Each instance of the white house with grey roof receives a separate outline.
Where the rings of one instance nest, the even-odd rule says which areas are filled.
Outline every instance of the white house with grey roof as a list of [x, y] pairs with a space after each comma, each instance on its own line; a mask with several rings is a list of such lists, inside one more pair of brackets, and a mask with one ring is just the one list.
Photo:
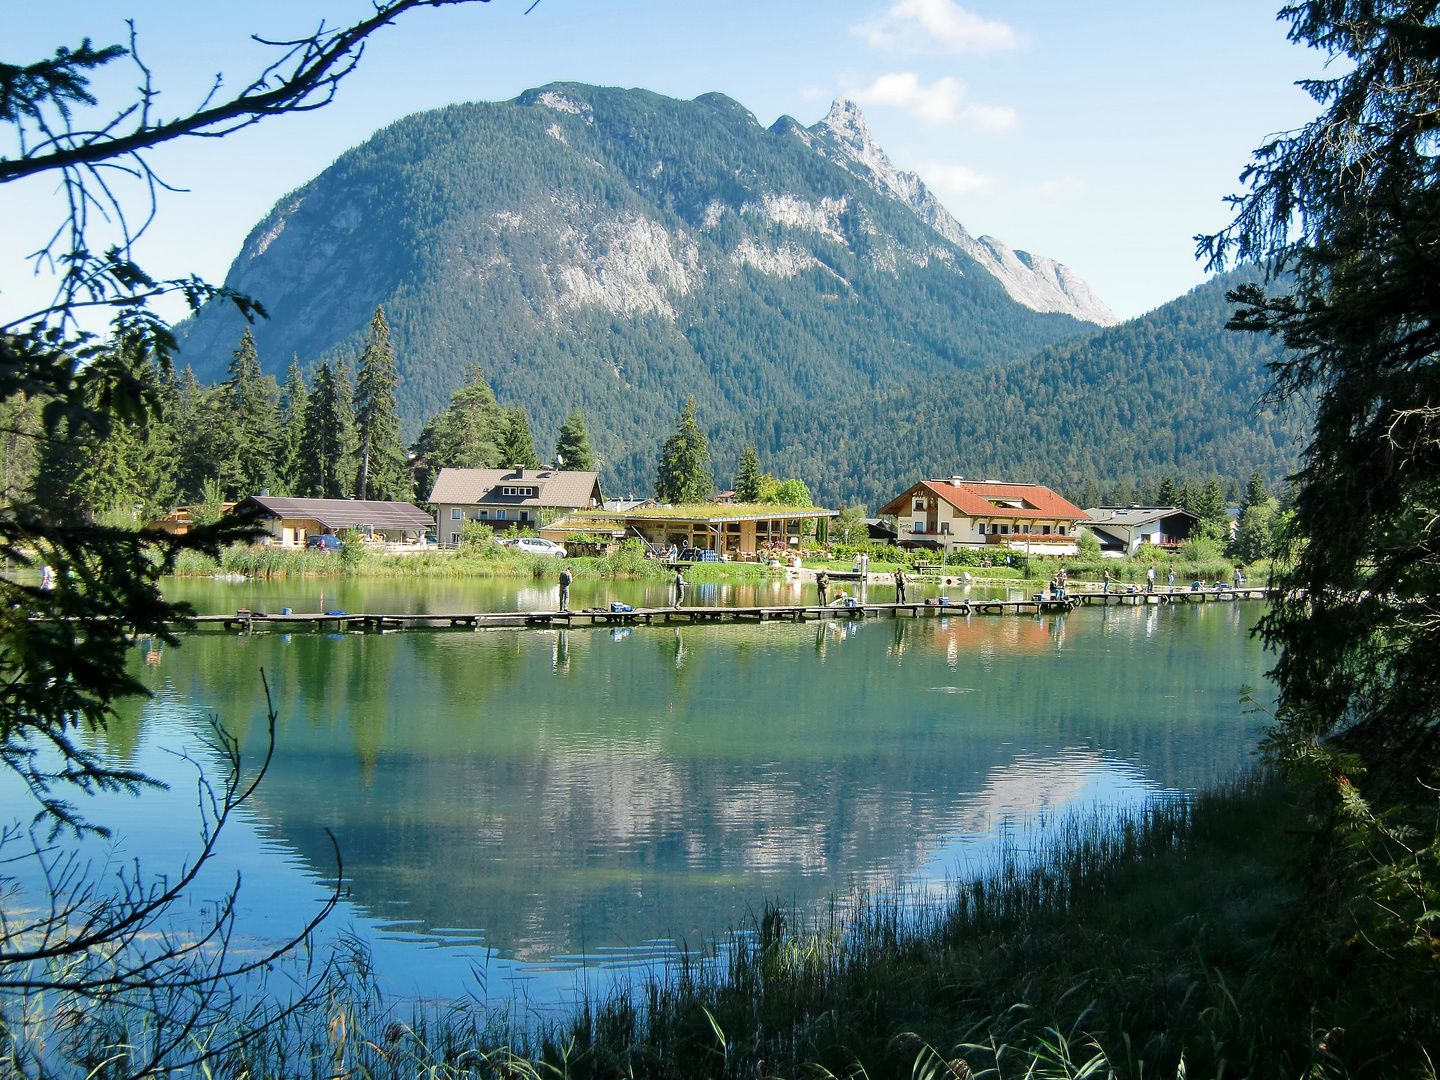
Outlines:
[[1093, 507], [1084, 512], [1091, 520], [1086, 524], [1100, 543], [1103, 555], [1121, 556], [1137, 554], [1143, 545], [1173, 549], [1188, 540], [1199, 516], [1179, 507]]
[[501, 469], [441, 468], [428, 501], [437, 508], [439, 542], [443, 545], [455, 545], [468, 520], [485, 523], [501, 533], [512, 527], [537, 532], [545, 520], [562, 513], [599, 508], [604, 502], [596, 471], [511, 468]]

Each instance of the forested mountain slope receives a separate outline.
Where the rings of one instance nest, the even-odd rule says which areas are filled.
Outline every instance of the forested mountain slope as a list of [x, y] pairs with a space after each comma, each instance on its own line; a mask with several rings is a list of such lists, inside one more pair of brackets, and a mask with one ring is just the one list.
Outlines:
[[1037, 481], [1078, 496], [1089, 480], [1107, 488], [1125, 478], [1137, 484], [1163, 475], [1218, 476], [1243, 482], [1257, 466], [1272, 481], [1294, 470], [1310, 416], [1304, 408], [1281, 410], [1257, 404], [1270, 382], [1265, 365], [1281, 353], [1273, 338], [1223, 329], [1231, 311], [1224, 294], [1241, 281], [1257, 279], [1254, 270], [1242, 270], [1215, 278], [1145, 316], [1015, 362], [910, 383], [870, 395], [774, 409], [750, 418], [743, 436], [770, 450], [765, 465], [778, 475], [802, 475], [822, 501], [880, 504], [919, 478], [952, 475]]
[[[444, 405], [473, 363], [480, 363], [502, 402], [526, 407], [543, 445], [571, 409], [585, 409], [608, 484], [648, 490], [658, 447], [688, 394], [697, 397], [702, 421], [731, 446], [747, 418], [764, 409], [796, 414], [811, 401], [848, 400], [923, 383], [1019, 356], [1095, 327], [1065, 311], [1105, 323], [1114, 316], [1065, 268], [965, 234], [915, 178], [891, 167], [850, 105], [808, 130], [787, 117], [766, 130], [741, 105], [717, 93], [684, 102], [643, 91], [555, 83], [508, 102], [463, 104], [415, 115], [392, 124], [285, 199], [251, 232], [226, 281], [264, 302], [272, 317], [254, 330], [265, 372], [279, 374], [296, 354], [305, 366], [337, 351], [353, 351], [377, 303], [387, 310], [401, 378], [398, 403], [408, 437]], [[220, 377], [242, 329], [238, 316], [217, 304], [185, 327], [182, 357], [204, 381]]]

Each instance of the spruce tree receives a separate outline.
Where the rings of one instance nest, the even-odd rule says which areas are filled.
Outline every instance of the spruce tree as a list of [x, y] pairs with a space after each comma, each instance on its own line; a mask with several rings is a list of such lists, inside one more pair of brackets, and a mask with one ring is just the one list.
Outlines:
[[517, 406], [505, 410], [505, 421], [497, 447], [501, 467], [519, 466], [532, 469], [539, 468], [540, 464], [526, 413], [523, 407]]
[[663, 502], [675, 504], [701, 503], [708, 499], [713, 490], [712, 474], [709, 465], [708, 439], [696, 421], [697, 407], [694, 397], [690, 396], [677, 420], [676, 430], [662, 447], [657, 467], [656, 482], [657, 497]]
[[371, 319], [367, 344], [360, 357], [353, 400], [355, 424], [356, 458], [355, 495], [361, 499], [399, 500], [411, 498], [411, 484], [407, 460], [400, 438], [400, 426], [396, 411], [397, 378], [394, 353], [389, 338], [389, 327], [382, 307], [377, 307]]
[[595, 467], [595, 455], [581, 410], [574, 410], [560, 427], [556, 448], [556, 456], [563, 469], [577, 471], [592, 471]]
[[216, 474], [226, 495], [237, 498], [255, 494], [267, 485], [275, 466], [275, 443], [278, 390], [273, 379], [263, 375], [254, 338], [246, 327], [228, 365], [226, 382], [222, 384], [212, 417], [217, 446]]
[[298, 490], [300, 471], [301, 446], [303, 439], [305, 418], [309, 395], [297, 356], [292, 356], [292, 362], [287, 372], [286, 380], [281, 390], [277, 426], [277, 440], [276, 494], [295, 494]]
[[1252, 507], [1268, 504], [1271, 500], [1263, 476], [1260, 471], [1256, 469], [1247, 484], [1241, 505], [1242, 512]]
[[1219, 525], [1228, 525], [1228, 517], [1222, 488], [1218, 478], [1212, 478], [1205, 486], [1195, 501], [1194, 511], [1200, 516], [1201, 520]]
[[348, 457], [346, 452], [348, 397], [343, 391], [340, 374], [324, 359], [311, 387], [306, 406], [300, 444], [296, 484], [296, 491], [302, 496], [322, 498], [345, 498]]
[[744, 448], [735, 477], [734, 484], [735, 500], [739, 503], [757, 503], [761, 501], [761, 492], [762, 470], [757, 448], [752, 443]]
[[1179, 491], [1172, 477], [1167, 476], [1161, 479], [1157, 500], [1157, 505], [1163, 507], [1173, 507], [1181, 505]]

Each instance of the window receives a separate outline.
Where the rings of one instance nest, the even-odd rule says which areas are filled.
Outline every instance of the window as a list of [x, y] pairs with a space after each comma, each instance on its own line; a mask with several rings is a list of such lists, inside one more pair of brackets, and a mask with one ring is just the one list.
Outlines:
[[946, 521], [940, 523], [940, 532], [947, 535], [950, 531], [950, 522]]
[[982, 522], [977, 522], [977, 532], [980, 536], [985, 534], [985, 524]]
[[519, 515], [519, 520], [528, 522], [529, 516], [528, 511], [521, 511]]
[[1001, 535], [1008, 535], [1009, 531], [1009, 525], [1001, 525], [999, 527]]
[[924, 511], [925, 507], [925, 502], [922, 498], [917, 496], [914, 500], [913, 507], [913, 511]]
[[924, 533], [924, 520], [915, 520], [912, 526], [912, 533]]
[[1051, 526], [1042, 526], [1041, 530], [1042, 534], [1047, 536], [1051, 534]]
[[1062, 536], [1066, 535], [1066, 527], [1062, 526], [1058, 526], [1058, 534]]
[[506, 496], [534, 497], [536, 493], [536, 489], [532, 487], [507, 486], [502, 488], [502, 494]]
[[461, 508], [456, 507], [451, 509], [450, 515], [452, 520], [463, 520], [464, 514]]
[[478, 519], [483, 521], [488, 519], [488, 510], [483, 509], [479, 510]]
[[496, 516], [496, 520], [506, 520], [506, 512], [503, 510], [498, 510]]

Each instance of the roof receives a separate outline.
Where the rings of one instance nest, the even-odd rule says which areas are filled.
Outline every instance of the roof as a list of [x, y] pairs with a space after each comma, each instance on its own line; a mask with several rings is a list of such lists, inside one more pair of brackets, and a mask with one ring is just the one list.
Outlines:
[[[428, 500], [433, 504], [472, 505], [481, 503], [514, 506], [589, 508], [593, 497], [598, 505], [603, 504], [596, 472], [547, 469], [483, 469], [441, 468]], [[538, 494], [528, 497], [504, 495], [503, 488], [515, 486], [535, 487]]]
[[606, 511], [615, 512], [629, 512], [635, 509], [656, 505], [656, 501], [652, 498], [635, 499], [611, 499], [604, 502], [603, 507]]
[[234, 513], [257, 511], [265, 516], [283, 519], [314, 519], [330, 530], [350, 528], [363, 525], [384, 529], [420, 529], [434, 527], [434, 518], [407, 502], [340, 499], [323, 499], [252, 496], [235, 505]]
[[838, 516], [838, 510], [815, 507], [800, 507], [765, 504], [707, 504], [679, 506], [660, 505], [621, 512], [605, 511], [581, 511], [567, 516], [568, 521], [591, 521], [623, 519], [638, 521], [691, 521], [724, 522], [789, 518], [826, 518]]
[[1199, 515], [1178, 507], [1098, 507], [1086, 509], [1085, 513], [1095, 524], [1128, 527], [1138, 527], [1175, 516], [1185, 516], [1195, 521], [1199, 520]]
[[[909, 517], [911, 508], [903, 505], [917, 489], [926, 489], [945, 500], [966, 517], [1005, 517], [1027, 519], [1064, 519], [1084, 520], [1088, 514], [1044, 485], [988, 481], [956, 482], [952, 480], [932, 480], [920, 481], [881, 509], [880, 514]], [[996, 505], [1012, 502], [1019, 505]]]

